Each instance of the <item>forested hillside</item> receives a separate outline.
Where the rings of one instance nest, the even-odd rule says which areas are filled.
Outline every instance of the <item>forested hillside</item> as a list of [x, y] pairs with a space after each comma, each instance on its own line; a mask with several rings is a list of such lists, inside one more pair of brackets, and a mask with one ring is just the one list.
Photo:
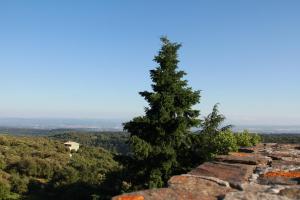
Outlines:
[[55, 198], [60, 199], [109, 199], [112, 188], [110, 189], [108, 177], [120, 168], [119, 164], [113, 159], [113, 155], [109, 152], [101, 148], [81, 146], [78, 152], [72, 154], [70, 158], [70, 152], [66, 149], [61, 141], [57, 141], [44, 137], [32, 137], [0, 135], [0, 199], [51, 199]]
[[115, 153], [122, 154], [128, 154], [129, 152], [129, 146], [127, 143], [128, 137], [129, 139], [129, 134], [125, 132], [88, 132], [70, 131], [66, 131], [63, 133], [51, 134], [50, 138], [62, 141], [70, 140], [75, 141], [81, 144], [86, 146], [99, 147], [106, 149]]
[[300, 134], [261, 134], [262, 142], [267, 143], [277, 143], [296, 144], [300, 144]]

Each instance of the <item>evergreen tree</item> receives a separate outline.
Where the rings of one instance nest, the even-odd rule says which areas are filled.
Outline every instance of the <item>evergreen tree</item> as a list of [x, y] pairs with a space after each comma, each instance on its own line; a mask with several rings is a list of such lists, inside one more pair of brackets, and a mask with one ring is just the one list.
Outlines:
[[201, 160], [211, 160], [215, 155], [220, 154], [226, 154], [230, 151], [235, 151], [237, 147], [236, 140], [231, 130], [232, 125], [221, 126], [226, 119], [224, 115], [220, 114], [218, 107], [219, 104], [215, 104], [212, 111], [209, 115], [205, 117], [201, 125], [201, 130], [198, 134], [194, 136], [194, 140], [193, 144], [195, 157]]
[[201, 133], [210, 134], [210, 135], [214, 135], [222, 131], [226, 131], [231, 129], [234, 126], [230, 125], [227, 125], [223, 127], [220, 126], [224, 123], [224, 122], [226, 118], [225, 116], [219, 113], [219, 110], [218, 105], [220, 104], [215, 104], [212, 111], [209, 115], [205, 117], [201, 127], [202, 127], [202, 129]]
[[185, 72], [178, 69], [178, 51], [181, 46], [180, 44], [171, 42], [165, 37], [161, 37], [162, 46], [157, 56], [153, 60], [158, 63], [158, 67], [150, 71], [151, 78], [153, 82], [152, 87], [153, 91], [144, 91], [139, 93], [147, 101], [149, 105], [145, 110], [145, 116], [136, 117], [131, 121], [124, 124], [124, 129], [130, 133], [130, 138], [129, 142], [131, 146], [133, 154], [135, 177], [138, 181], [145, 183], [144, 187], [162, 187], [172, 174], [180, 171], [184, 165], [187, 165], [182, 158], [185, 151], [190, 145], [190, 128], [200, 126], [199, 111], [192, 108], [192, 106], [200, 102], [200, 91], [194, 91], [188, 86], [187, 81], [183, 79]]

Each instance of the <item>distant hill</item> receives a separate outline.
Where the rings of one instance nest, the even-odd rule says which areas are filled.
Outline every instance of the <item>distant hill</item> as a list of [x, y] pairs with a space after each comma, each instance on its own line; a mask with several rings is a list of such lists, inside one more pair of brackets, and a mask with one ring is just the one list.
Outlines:
[[19, 128], [42, 129], [90, 129], [98, 131], [119, 131], [123, 129], [122, 124], [125, 120], [117, 119], [62, 119], [56, 118], [58, 119], [36, 118], [0, 118], [0, 127], [15, 128]]

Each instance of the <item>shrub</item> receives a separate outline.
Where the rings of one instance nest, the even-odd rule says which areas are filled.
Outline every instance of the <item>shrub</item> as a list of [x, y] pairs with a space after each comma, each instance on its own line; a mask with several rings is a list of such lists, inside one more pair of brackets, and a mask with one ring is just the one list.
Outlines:
[[245, 130], [241, 133], [237, 133], [235, 136], [237, 141], [237, 145], [240, 146], [254, 146], [260, 142], [261, 140], [260, 136], [257, 134], [252, 134], [250, 133], [246, 130]]
[[5, 200], [9, 199], [10, 193], [10, 189], [8, 185], [0, 181], [0, 200]]
[[255, 133], [256, 134], [251, 134], [251, 142], [253, 146], [254, 146], [261, 142], [262, 140], [261, 136]]
[[0, 170], [1, 170], [5, 169], [6, 165], [6, 164], [3, 157], [0, 157]]
[[66, 167], [62, 169], [59, 171], [55, 172], [53, 177], [52, 182], [54, 186], [55, 187], [59, 187], [64, 185], [73, 184], [77, 181], [79, 180], [79, 172], [77, 171], [72, 167], [66, 166]]
[[227, 154], [230, 152], [239, 150], [238, 149], [238, 147], [236, 138], [232, 132], [233, 131], [227, 130], [226, 131], [222, 131], [216, 134], [212, 139], [213, 153], [218, 155], [221, 154]]
[[17, 174], [12, 174], [11, 178], [10, 179], [11, 190], [16, 193], [21, 194], [26, 193], [28, 190], [28, 179], [25, 177], [21, 177]]
[[37, 165], [35, 161], [31, 158], [26, 158], [22, 160], [21, 160], [15, 164], [14, 168], [23, 175], [31, 176], [35, 176], [37, 173]]

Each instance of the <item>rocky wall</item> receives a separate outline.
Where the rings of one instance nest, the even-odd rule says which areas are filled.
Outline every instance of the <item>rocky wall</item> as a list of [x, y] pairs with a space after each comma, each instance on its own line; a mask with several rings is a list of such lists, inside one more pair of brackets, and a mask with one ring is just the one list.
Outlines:
[[206, 162], [196, 168], [189, 173], [171, 177], [167, 188], [153, 189], [145, 190], [113, 197], [113, 200], [223, 200], [287, 200], [296, 199], [300, 200], [300, 145], [267, 143], [268, 144], [260, 144], [254, 147], [248, 148], [241, 148], [239, 152], [218, 156], [213, 162]]

